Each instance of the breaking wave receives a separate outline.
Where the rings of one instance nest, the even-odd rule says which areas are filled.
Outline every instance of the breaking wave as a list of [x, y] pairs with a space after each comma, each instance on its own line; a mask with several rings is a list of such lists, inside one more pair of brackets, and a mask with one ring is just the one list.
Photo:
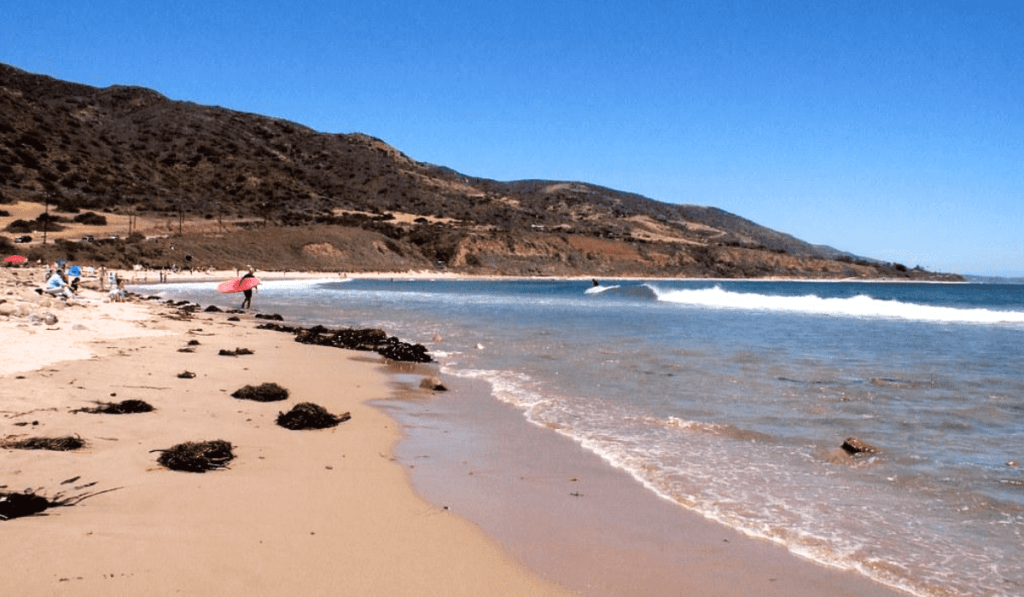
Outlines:
[[894, 300], [883, 300], [864, 295], [839, 298], [824, 298], [816, 295], [784, 296], [734, 292], [716, 286], [712, 288], [696, 289], [660, 289], [652, 287], [658, 301], [706, 308], [820, 315], [840, 317], [883, 318], [940, 323], [1008, 324], [1024, 324], [1024, 312], [994, 310], [982, 308], [959, 308], [911, 303]]

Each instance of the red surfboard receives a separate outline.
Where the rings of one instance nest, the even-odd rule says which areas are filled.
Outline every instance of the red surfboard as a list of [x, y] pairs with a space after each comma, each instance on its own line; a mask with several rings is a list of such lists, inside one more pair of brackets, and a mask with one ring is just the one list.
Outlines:
[[260, 283], [260, 279], [253, 277], [249, 277], [247, 278], [236, 278], [218, 285], [217, 290], [222, 293], [238, 293], [252, 288], [256, 286]]

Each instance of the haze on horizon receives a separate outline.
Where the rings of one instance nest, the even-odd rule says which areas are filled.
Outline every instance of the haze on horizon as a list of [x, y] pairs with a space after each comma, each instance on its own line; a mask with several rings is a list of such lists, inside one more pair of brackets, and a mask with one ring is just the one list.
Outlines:
[[576, 180], [640, 194], [660, 201], [714, 206], [801, 239], [869, 257], [942, 272], [1024, 277], [1024, 3], [1017, 1], [902, 3], [871, 0], [857, 3], [721, 1], [717, 2], [620, 1], [542, 3], [530, 0], [494, 4], [455, 0], [446, 3], [297, 0], [289, 3], [231, 0], [201, 5], [160, 0], [143, 3], [113, 0], [98, 5], [60, 0], [40, 0], [6, 7], [0, 29], [0, 61], [27, 71], [100, 87], [117, 84], [145, 86], [172, 98], [293, 120], [322, 132], [362, 132], [382, 139], [413, 158], [484, 178]]

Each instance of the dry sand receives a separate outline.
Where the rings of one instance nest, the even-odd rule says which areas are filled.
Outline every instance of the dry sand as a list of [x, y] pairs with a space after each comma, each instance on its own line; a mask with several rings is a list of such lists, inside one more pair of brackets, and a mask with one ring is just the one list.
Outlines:
[[[364, 403], [391, 393], [386, 372], [368, 354], [297, 344], [286, 334], [256, 329], [250, 316], [232, 323], [225, 314], [203, 314], [184, 319], [169, 307], [146, 303], [103, 303], [100, 293], [86, 292], [84, 305], [60, 308], [30, 291], [43, 277], [40, 271], [19, 270], [23, 286], [6, 267], [0, 275], [0, 298], [14, 313], [0, 319], [0, 438], [79, 435], [88, 445], [75, 453], [0, 449], [0, 491], [31, 491], [48, 497], [93, 495], [73, 506], [50, 508], [43, 515], [0, 521], [4, 552], [0, 595], [565, 595], [570, 593], [537, 577], [507, 556], [475, 526], [416, 497], [390, 450], [401, 435], [392, 420]], [[231, 441], [236, 457], [226, 469], [199, 474], [167, 470], [157, 463], [158, 450], [186, 441], [217, 439]], [[274, 424], [277, 413], [300, 401], [316, 402], [335, 414], [350, 412], [352, 419], [325, 431], [289, 431]], [[237, 400], [229, 395], [244, 385], [275, 382], [291, 391], [287, 402], [267, 403]], [[127, 399], [144, 399], [157, 409], [151, 413], [123, 415], [72, 413], [75, 409]], [[250, 348], [255, 354], [235, 357], [217, 356], [220, 349]], [[53, 326], [41, 322], [47, 311], [59, 317]], [[178, 352], [191, 340], [199, 340], [192, 353]], [[196, 373], [195, 379], [178, 378], [184, 370]]]

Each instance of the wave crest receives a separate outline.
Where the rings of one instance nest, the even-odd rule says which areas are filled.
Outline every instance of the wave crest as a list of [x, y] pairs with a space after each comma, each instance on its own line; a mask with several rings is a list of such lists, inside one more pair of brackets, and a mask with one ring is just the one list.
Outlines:
[[844, 317], [885, 318], [942, 323], [961, 323], [992, 324], [1003, 323], [1024, 324], [1024, 311], [1002, 311], [979, 308], [959, 308], [908, 303], [895, 300], [883, 300], [864, 295], [841, 298], [826, 298], [815, 295], [783, 296], [734, 292], [716, 286], [712, 288], [666, 290], [653, 288], [658, 300], [663, 302], [716, 309], [726, 309], [790, 313]]

